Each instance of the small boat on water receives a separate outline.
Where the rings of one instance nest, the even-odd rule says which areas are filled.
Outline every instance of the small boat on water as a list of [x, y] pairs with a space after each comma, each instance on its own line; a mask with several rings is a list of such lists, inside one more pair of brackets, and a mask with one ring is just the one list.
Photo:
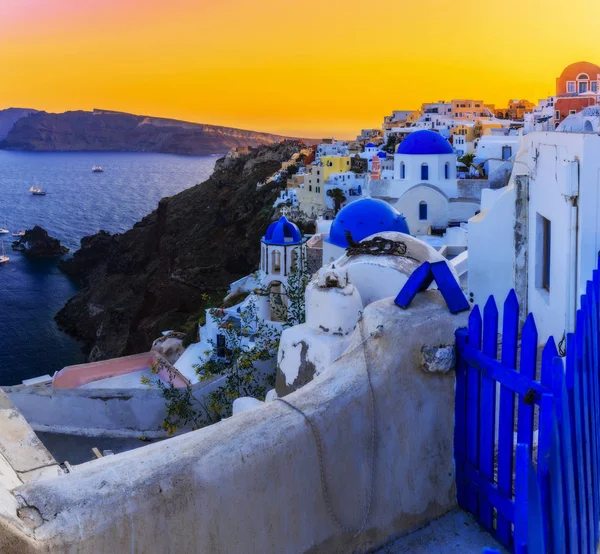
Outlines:
[[103, 167], [95, 164], [94, 165], [92, 168], [92, 172], [96, 173], [100, 173], [104, 172]]
[[2, 245], [0, 259], [0, 264], [6, 263], [9, 262], [10, 258], [5, 255], [4, 245], [4, 241], [2, 241]]
[[47, 195], [46, 194], [46, 192], [42, 190], [41, 186], [36, 186], [38, 187], [32, 186], [31, 188], [30, 186], [29, 193], [30, 191], [32, 195], [43, 196]]
[[0, 227], [0, 234], [9, 234], [9, 230], [7, 229], [6, 218], [4, 220], [4, 227]]
[[26, 231], [25, 230], [21, 230], [15, 233], [12, 233], [12, 236], [15, 237], [21, 237], [25, 235]]

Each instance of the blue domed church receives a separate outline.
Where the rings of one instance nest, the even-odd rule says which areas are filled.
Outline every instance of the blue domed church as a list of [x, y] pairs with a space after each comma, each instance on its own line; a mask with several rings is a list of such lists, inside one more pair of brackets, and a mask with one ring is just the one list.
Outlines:
[[351, 234], [353, 241], [358, 242], [372, 235], [383, 232], [398, 232], [410, 234], [409, 228], [405, 219], [393, 206], [383, 200], [370, 198], [364, 198], [345, 206], [337, 215], [331, 225], [329, 236], [324, 240], [323, 249], [323, 264], [327, 264], [343, 255], [348, 247], [347, 232]]
[[448, 140], [433, 130], [417, 130], [408, 134], [398, 146], [394, 155], [393, 178], [370, 179], [367, 191], [372, 197], [384, 199], [391, 204], [403, 215], [413, 235], [425, 235], [435, 228], [444, 228], [467, 220], [474, 215], [479, 208], [479, 204], [476, 200], [459, 198], [456, 168], [457, 156]]

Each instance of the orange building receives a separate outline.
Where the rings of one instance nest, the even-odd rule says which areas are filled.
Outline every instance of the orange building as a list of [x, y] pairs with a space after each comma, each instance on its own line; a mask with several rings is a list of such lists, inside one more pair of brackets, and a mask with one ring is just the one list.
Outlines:
[[591, 95], [595, 96], [600, 93], [600, 66], [589, 62], [578, 62], [568, 66], [556, 80], [556, 96], [587, 96]]
[[555, 124], [557, 125], [560, 123], [569, 115], [577, 113], [581, 111], [585, 108], [596, 104], [596, 99], [591, 96], [578, 96], [574, 97], [562, 97], [557, 99], [555, 105]]
[[452, 101], [452, 110], [451, 114], [454, 119], [461, 119], [473, 121], [481, 117], [489, 117], [490, 115], [488, 106], [481, 100], [476, 100], [456, 99]]

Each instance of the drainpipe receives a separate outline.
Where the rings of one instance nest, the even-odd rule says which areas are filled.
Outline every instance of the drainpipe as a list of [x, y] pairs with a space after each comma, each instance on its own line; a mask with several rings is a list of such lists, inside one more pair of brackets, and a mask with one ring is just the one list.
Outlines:
[[579, 259], [578, 244], [578, 201], [579, 191], [580, 169], [579, 159], [569, 162], [569, 174], [570, 190], [567, 200], [570, 204], [569, 217], [569, 229], [568, 290], [568, 303], [566, 327], [566, 332], [575, 332], [575, 326], [577, 306], [578, 266]]

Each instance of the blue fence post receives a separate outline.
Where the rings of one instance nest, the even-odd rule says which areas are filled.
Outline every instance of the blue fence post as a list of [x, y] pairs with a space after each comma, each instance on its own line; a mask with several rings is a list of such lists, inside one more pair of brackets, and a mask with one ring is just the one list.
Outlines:
[[577, 361], [577, 348], [576, 337], [572, 332], [566, 335], [566, 345], [567, 349], [565, 381], [568, 395], [571, 424], [572, 447], [574, 468], [574, 485], [576, 501], [577, 519], [577, 542], [581, 546], [580, 551], [584, 553], [588, 552], [587, 515], [585, 485], [585, 467], [582, 453], [583, 445], [583, 436], [582, 423], [583, 417], [582, 406], [581, 383]]
[[467, 438], [466, 431], [466, 365], [462, 356], [462, 353], [467, 342], [467, 329], [459, 329], [455, 332], [456, 346], [456, 367], [455, 412], [454, 445], [455, 466], [457, 493], [457, 502], [459, 506], [464, 509], [468, 509], [466, 498], [466, 485], [464, 473], [464, 467], [466, 456], [466, 442]]
[[[466, 433], [468, 438], [466, 446], [466, 462], [476, 469], [479, 469], [478, 463], [479, 457], [479, 406], [480, 384], [480, 373], [477, 369], [470, 367], [467, 363]], [[480, 312], [478, 306], [475, 306], [469, 316], [468, 325], [468, 344], [477, 350], [481, 350], [481, 340], [482, 322]], [[477, 517], [479, 516], [479, 496], [476, 490], [471, 486], [467, 490], [467, 502], [468, 510]]]
[[530, 452], [530, 446], [526, 443], [518, 443], [516, 449], [515, 478], [515, 511], [514, 534], [514, 546], [516, 554], [527, 553], [528, 533], [528, 528], [529, 524], [528, 517], [529, 474]]
[[[498, 442], [498, 490], [508, 498], [512, 498], [513, 468], [513, 442], [515, 407], [515, 394], [507, 387], [500, 384]], [[503, 365], [516, 370], [518, 342], [519, 303], [515, 291], [511, 290], [505, 301], [502, 328], [502, 346], [501, 361]], [[499, 513], [497, 517], [497, 536], [503, 544], [509, 546], [512, 538], [511, 523], [505, 516]]]
[[568, 547], [566, 551], [572, 553], [577, 553], [579, 549], [577, 538], [577, 514], [574, 490], [574, 476], [573, 449], [569, 416], [570, 412], [565, 382], [565, 374], [562, 359], [555, 357], [553, 367], [553, 392], [556, 411], [556, 418], [560, 440], [560, 454], [562, 458], [562, 487], [565, 530], [565, 535], [568, 540]]
[[[529, 314], [522, 329], [521, 346], [520, 374], [532, 381], [535, 380], [537, 353], [538, 337], [537, 330], [533, 316]], [[534, 404], [532, 400], [530, 401], [524, 396], [520, 396], [518, 407], [517, 438], [517, 442], [528, 445], [531, 453], [533, 434], [533, 426]]]
[[[496, 394], [495, 381], [486, 374], [482, 372], [480, 387], [479, 412], [479, 468], [482, 475], [492, 482], [494, 478], [494, 448], [495, 436]], [[482, 350], [485, 355], [493, 359], [497, 357], [498, 331], [498, 311], [493, 296], [490, 296], [484, 308], [483, 325], [483, 337]], [[493, 516], [492, 505], [484, 495], [480, 495], [480, 519], [483, 525], [489, 530], [493, 530]]]
[[584, 529], [587, 534], [587, 542], [591, 547], [594, 543], [594, 534], [592, 530], [594, 518], [594, 503], [591, 497], [592, 485], [591, 450], [590, 446], [591, 436], [591, 430], [589, 422], [589, 384], [587, 366], [586, 343], [585, 337], [586, 329], [586, 309], [587, 303], [584, 295], [581, 298], [581, 308], [577, 313], [577, 324], [576, 328], [577, 348], [576, 347], [578, 372], [580, 379], [580, 392], [582, 404], [581, 416], [582, 420], [583, 440], [581, 447], [584, 465], [584, 481], [585, 501], [587, 516], [587, 527]]

